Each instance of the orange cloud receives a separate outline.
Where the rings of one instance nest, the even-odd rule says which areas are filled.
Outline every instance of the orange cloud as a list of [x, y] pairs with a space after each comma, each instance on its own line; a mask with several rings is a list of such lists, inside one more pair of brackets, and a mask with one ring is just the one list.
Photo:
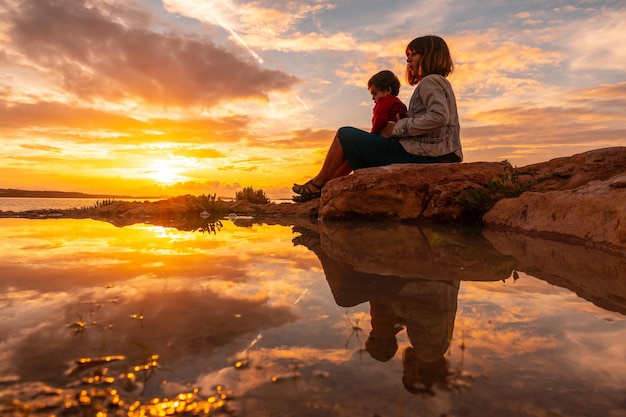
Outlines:
[[148, 103], [175, 106], [200, 105], [210, 107], [222, 102], [235, 99], [258, 98], [267, 100], [267, 91], [286, 91], [299, 80], [281, 71], [263, 69], [254, 63], [241, 58], [205, 39], [171, 32], [158, 32], [147, 29], [148, 16], [136, 10], [117, 5], [100, 4], [92, 8], [85, 1], [59, 2], [44, 0], [23, 2], [17, 9], [8, 12], [9, 26], [7, 32], [16, 53], [22, 56], [22, 64], [35, 68], [51, 79], [59, 80], [62, 88], [84, 100], [102, 99], [115, 101], [136, 100]]

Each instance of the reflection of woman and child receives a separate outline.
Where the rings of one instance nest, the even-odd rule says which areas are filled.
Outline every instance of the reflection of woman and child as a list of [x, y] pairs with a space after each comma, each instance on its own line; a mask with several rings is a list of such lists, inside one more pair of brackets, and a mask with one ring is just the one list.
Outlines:
[[451, 373], [445, 355], [449, 348], [453, 332], [459, 287], [459, 281], [437, 281], [413, 279], [392, 275], [379, 275], [355, 270], [352, 265], [329, 256], [322, 248], [319, 233], [304, 229], [295, 229], [302, 234], [293, 240], [294, 244], [304, 245], [316, 254], [320, 261], [330, 288], [337, 304], [344, 307], [350, 307], [369, 301], [372, 329], [365, 345], [367, 351], [373, 359], [383, 362], [391, 360], [396, 354], [398, 349], [397, 334], [405, 328], [411, 344], [403, 353], [403, 371], [402, 382], [407, 391], [416, 394], [434, 395], [433, 386], [449, 389]]
[[460, 139], [460, 129], [455, 96], [452, 87], [446, 77], [453, 71], [454, 67], [448, 46], [441, 37], [428, 35], [416, 38], [409, 43], [406, 49], [406, 79], [409, 84], [416, 87], [410, 100], [408, 111], [403, 118], [405, 106], [397, 98], [400, 83], [392, 72], [386, 71], [376, 74], [367, 85], [375, 102], [372, 132], [367, 132], [351, 127], [343, 127], [338, 130], [329, 148], [324, 162], [318, 174], [303, 185], [296, 184], [291, 188], [297, 195], [292, 198], [297, 202], [304, 202], [320, 196], [323, 186], [332, 179], [347, 175], [354, 170], [400, 163], [426, 163], [461, 162], [463, 158]]

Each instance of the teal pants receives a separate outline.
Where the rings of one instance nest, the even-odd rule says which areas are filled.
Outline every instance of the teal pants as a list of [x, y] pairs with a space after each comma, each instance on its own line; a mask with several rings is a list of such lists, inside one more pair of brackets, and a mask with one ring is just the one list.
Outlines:
[[338, 130], [337, 134], [345, 155], [353, 170], [370, 167], [384, 166], [397, 163], [433, 163], [442, 162], [441, 157], [419, 156], [408, 153], [398, 141], [390, 139], [352, 127], [343, 127]]

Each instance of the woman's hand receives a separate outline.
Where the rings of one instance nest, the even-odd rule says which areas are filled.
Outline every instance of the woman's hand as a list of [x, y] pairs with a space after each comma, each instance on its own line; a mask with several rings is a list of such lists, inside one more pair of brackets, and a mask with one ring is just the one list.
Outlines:
[[395, 122], [389, 121], [385, 127], [380, 131], [379, 135], [385, 138], [389, 138], [392, 136], [394, 125], [395, 127]]
[[[395, 121], [389, 121], [379, 134], [381, 136], [385, 138], [389, 138], [393, 136], [393, 129], [395, 125]], [[401, 119], [400, 115], [396, 113], [396, 121], [397, 121]]]

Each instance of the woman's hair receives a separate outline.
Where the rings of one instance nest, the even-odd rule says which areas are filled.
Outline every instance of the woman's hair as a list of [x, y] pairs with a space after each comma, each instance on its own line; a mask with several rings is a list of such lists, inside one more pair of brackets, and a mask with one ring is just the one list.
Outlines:
[[372, 76], [368, 82], [368, 90], [373, 86], [380, 91], [386, 91], [387, 89], [391, 89], [391, 95], [396, 96], [399, 94], [400, 82], [397, 76], [391, 71], [387, 70], [384, 70]]
[[415, 85], [425, 76], [432, 74], [438, 74], [447, 77], [454, 69], [454, 65], [447, 44], [440, 36], [428, 35], [413, 39], [407, 46], [406, 51], [407, 56], [414, 53], [419, 53], [421, 56], [419, 66], [421, 69], [421, 74], [412, 74], [407, 65], [406, 74], [406, 80], [411, 85]]

